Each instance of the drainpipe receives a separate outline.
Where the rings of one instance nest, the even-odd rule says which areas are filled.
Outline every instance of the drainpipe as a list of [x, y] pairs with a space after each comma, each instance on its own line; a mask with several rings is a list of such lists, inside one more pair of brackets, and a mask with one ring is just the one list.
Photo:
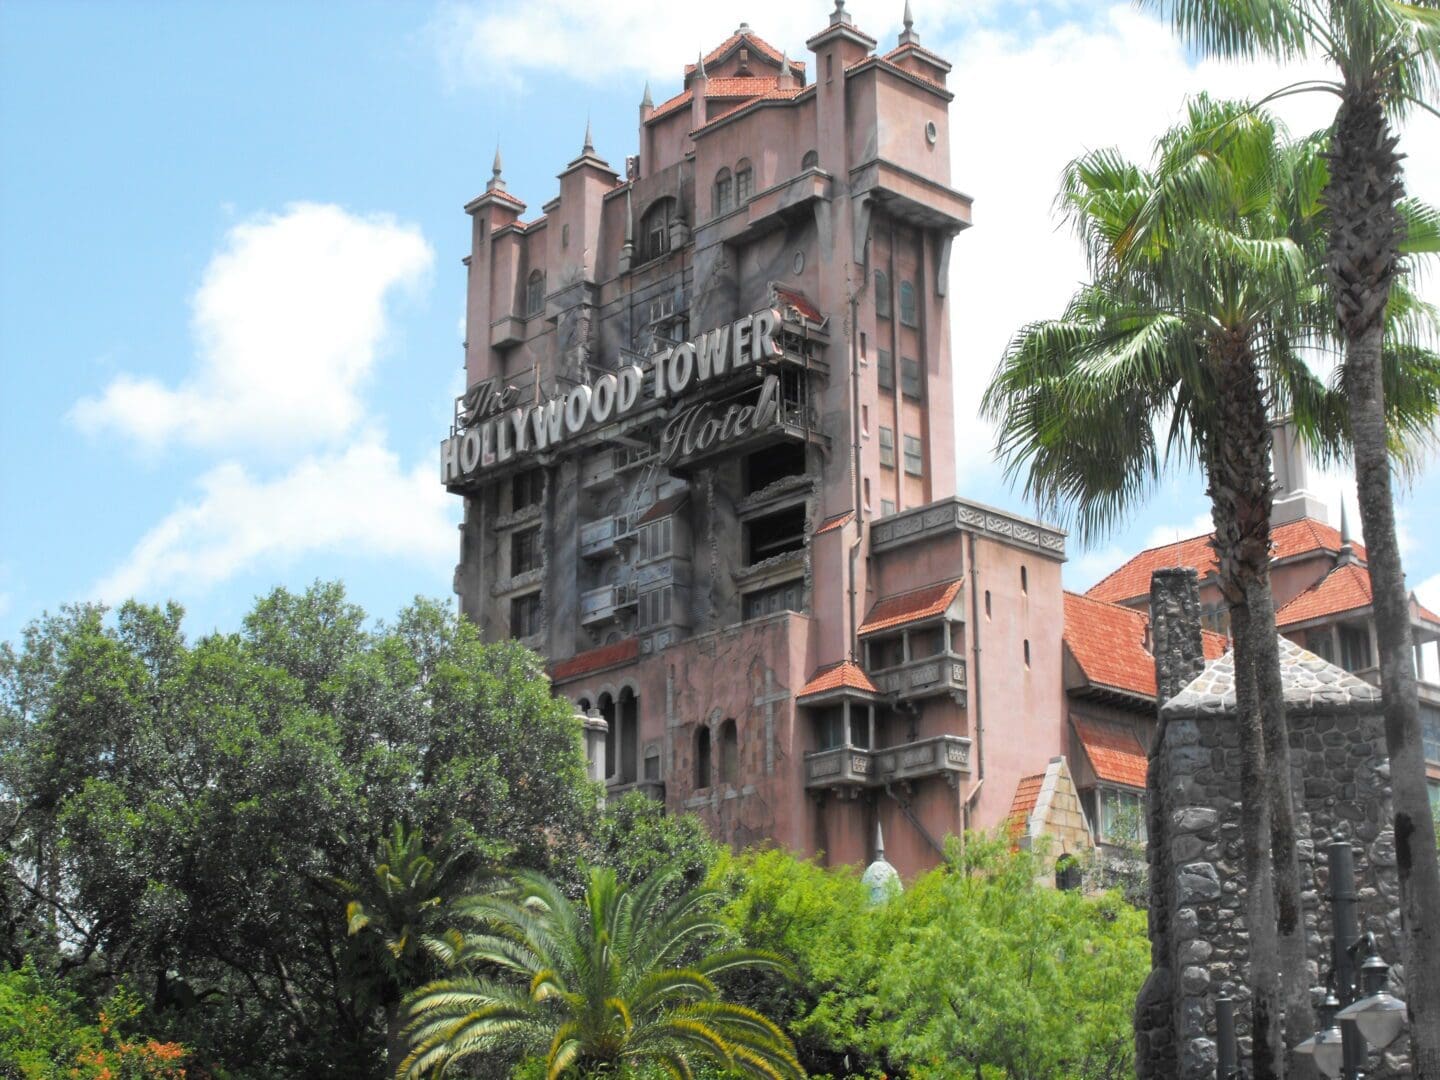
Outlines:
[[981, 660], [979, 573], [976, 557], [976, 544], [975, 535], [972, 531], [969, 535], [969, 554], [971, 585], [971, 644], [974, 668], [969, 677], [971, 709], [974, 720], [975, 742], [977, 762], [977, 781], [967, 800], [967, 815], [982, 787], [985, 775], [984, 736], [982, 712], [980, 664]]

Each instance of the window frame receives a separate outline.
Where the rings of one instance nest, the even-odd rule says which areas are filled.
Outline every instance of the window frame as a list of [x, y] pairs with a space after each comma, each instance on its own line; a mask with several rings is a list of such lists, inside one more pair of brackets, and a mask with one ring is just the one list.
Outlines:
[[742, 158], [737, 164], [734, 171], [735, 185], [735, 204], [736, 208], [746, 205], [755, 195], [755, 180], [753, 163], [747, 158]]
[[923, 374], [919, 360], [915, 358], [902, 356], [900, 370], [901, 391], [903, 396], [912, 400], [923, 400], [924, 394]]
[[894, 430], [882, 425], [879, 429], [879, 460], [882, 467], [894, 469], [896, 465]]
[[923, 477], [924, 455], [923, 441], [917, 436], [906, 434], [904, 438], [903, 452], [904, 460], [904, 470], [907, 475], [919, 477]]
[[893, 392], [895, 388], [895, 369], [893, 353], [887, 350], [881, 349], [877, 351], [877, 384], [880, 389]]
[[899, 313], [901, 325], [912, 327], [918, 327], [918, 309], [917, 296], [914, 284], [908, 280], [901, 280], [899, 287]]
[[[541, 530], [539, 524], [530, 527], [515, 530], [510, 536], [510, 568], [512, 578], [543, 567], [543, 548], [541, 542]], [[522, 554], [525, 565], [520, 565]]]
[[527, 278], [525, 311], [525, 315], [527, 319], [543, 314], [545, 306], [545, 272], [538, 268], [531, 271]]
[[542, 593], [538, 590], [511, 597], [509, 624], [512, 638], [523, 640], [534, 636], [543, 630], [543, 608]]
[[712, 206], [713, 216], [717, 217], [727, 213], [735, 208], [734, 197], [734, 179], [731, 170], [727, 167], [723, 167], [717, 172], [712, 189]]
[[875, 293], [875, 306], [877, 318], [890, 319], [894, 316], [888, 275], [882, 270], [874, 270], [873, 280]]

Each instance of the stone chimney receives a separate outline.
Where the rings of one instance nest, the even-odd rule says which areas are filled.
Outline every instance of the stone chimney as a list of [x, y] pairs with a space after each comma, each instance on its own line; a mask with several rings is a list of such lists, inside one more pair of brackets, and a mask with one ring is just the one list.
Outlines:
[[1204, 658], [1197, 571], [1193, 568], [1176, 567], [1156, 570], [1152, 576], [1150, 609], [1151, 621], [1150, 636], [1156, 671], [1158, 702], [1161, 706], [1192, 681], [1204, 667]]

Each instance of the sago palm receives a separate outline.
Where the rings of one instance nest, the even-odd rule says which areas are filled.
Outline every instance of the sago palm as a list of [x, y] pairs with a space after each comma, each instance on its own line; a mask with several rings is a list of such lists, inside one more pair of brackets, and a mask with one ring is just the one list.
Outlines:
[[1320, 90], [1340, 99], [1329, 147], [1330, 175], [1323, 198], [1329, 213], [1327, 265], [1345, 348], [1346, 378], [1358, 495], [1372, 589], [1391, 775], [1414, 1069], [1417, 1080], [1440, 1079], [1440, 865], [1429, 807], [1408, 598], [1396, 534], [1382, 358], [1386, 311], [1406, 248], [1436, 250], [1433, 217], [1424, 231], [1406, 227], [1400, 154], [1392, 123], [1416, 107], [1435, 116], [1440, 87], [1440, 6], [1429, 0], [1146, 0], [1146, 5], [1169, 13], [1178, 32], [1203, 51], [1225, 57], [1323, 58], [1336, 68], [1337, 79], [1306, 81], [1276, 93]]
[[538, 873], [516, 873], [511, 890], [467, 899], [455, 908], [475, 930], [447, 935], [447, 961], [461, 973], [421, 987], [409, 997], [411, 1053], [406, 1063], [407, 1075], [418, 1077], [517, 1038], [544, 1054], [549, 1078], [625, 1077], [644, 1067], [689, 1080], [698, 1061], [709, 1061], [740, 1074], [772, 1080], [804, 1077], [788, 1037], [764, 1015], [724, 1000], [713, 978], [722, 972], [756, 968], [786, 969], [780, 957], [751, 950], [707, 951], [722, 927], [716, 916], [717, 896], [705, 888], [691, 890], [667, 903], [664, 891], [676, 872], [668, 868], [627, 889], [611, 870], [593, 870], [582, 904], [573, 904], [556, 884]]
[[[1285, 970], [1291, 1015], [1308, 1014], [1299, 879], [1289, 786], [1288, 749], [1270, 580], [1271, 414], [1288, 412], [1311, 438], [1338, 444], [1344, 427], [1334, 395], [1307, 367], [1301, 347], [1323, 341], [1329, 323], [1320, 276], [1319, 194], [1326, 174], [1317, 142], [1288, 142], [1265, 113], [1201, 99], [1191, 104], [1187, 121], [1160, 141], [1153, 168], [1144, 169], [1111, 150], [1087, 154], [1069, 166], [1060, 202], [1086, 247], [1093, 274], [1061, 319], [1030, 324], [1013, 341], [985, 398], [984, 409], [1000, 425], [999, 450], [1011, 474], [1024, 473], [1027, 492], [1049, 511], [1074, 520], [1085, 538], [1106, 530], [1144, 501], [1166, 465], [1200, 463], [1211, 499], [1218, 583], [1230, 610], [1244, 754], [1243, 832], [1257, 1059], [1280, 1059], [1281, 988], [1276, 973]], [[1434, 380], [1428, 396], [1397, 398], [1397, 426], [1413, 426], [1434, 409]], [[1434, 363], [1422, 349], [1404, 362]]]

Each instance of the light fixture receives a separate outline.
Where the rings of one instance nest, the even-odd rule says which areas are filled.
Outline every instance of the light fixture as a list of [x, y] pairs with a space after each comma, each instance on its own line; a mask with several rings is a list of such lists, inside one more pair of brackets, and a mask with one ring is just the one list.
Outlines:
[[1406, 1020], [1406, 1006], [1404, 1002], [1388, 993], [1385, 987], [1389, 969], [1379, 955], [1373, 934], [1366, 934], [1368, 954], [1361, 967], [1362, 984], [1366, 996], [1346, 1007], [1337, 1014], [1337, 1020], [1353, 1020], [1367, 1043], [1381, 1049], [1389, 1045], [1399, 1036]]
[[1311, 1057], [1317, 1069], [1331, 1080], [1336, 1080], [1341, 1074], [1344, 1063], [1343, 1034], [1336, 1020], [1336, 1015], [1340, 1004], [1332, 983], [1324, 1001], [1319, 1008], [1321, 1028], [1316, 1034], [1306, 1039], [1295, 1047], [1295, 1054]]

